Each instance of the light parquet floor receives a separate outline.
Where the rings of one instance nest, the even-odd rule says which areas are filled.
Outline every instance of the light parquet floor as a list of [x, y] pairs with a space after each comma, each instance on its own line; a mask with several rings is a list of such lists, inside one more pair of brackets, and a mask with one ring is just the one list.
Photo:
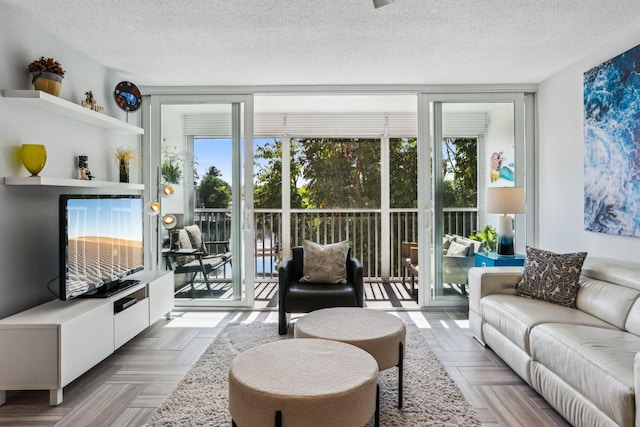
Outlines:
[[[64, 402], [58, 407], [48, 406], [48, 391], [7, 391], [7, 404], [0, 407], [0, 426], [141, 426], [148, 420], [226, 324], [231, 321], [260, 322], [273, 322], [273, 328], [277, 327], [277, 311], [264, 309], [252, 311], [175, 311], [172, 320], [159, 320], [108, 358], [64, 389]], [[568, 425], [555, 411], [490, 350], [482, 347], [470, 334], [466, 310], [399, 311], [398, 315], [417, 324], [438, 356], [469, 402], [475, 407], [486, 426], [564, 426]]]

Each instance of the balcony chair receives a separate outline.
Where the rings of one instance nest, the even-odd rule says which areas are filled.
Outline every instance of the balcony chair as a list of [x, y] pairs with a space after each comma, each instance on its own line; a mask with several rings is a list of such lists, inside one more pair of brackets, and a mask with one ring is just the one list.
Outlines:
[[[171, 246], [169, 250], [163, 251], [163, 255], [165, 258], [167, 269], [173, 270], [176, 274], [181, 273], [188, 274], [192, 297], [195, 298], [195, 280], [198, 274], [202, 274], [207, 289], [213, 298], [213, 292], [209, 280], [209, 275], [232, 261], [232, 254], [229, 250], [228, 241], [203, 241], [202, 237], [202, 233], [198, 225], [193, 225], [177, 230], [172, 230]], [[224, 249], [222, 252], [210, 253], [209, 248], [222, 246]]]
[[346, 264], [346, 277], [343, 283], [338, 283], [334, 280], [323, 282], [311, 277], [312, 281], [304, 281], [303, 277], [309, 278], [304, 266], [305, 250], [313, 245], [320, 246], [313, 243], [305, 241], [302, 247], [293, 247], [292, 252], [292, 257], [285, 260], [279, 267], [279, 335], [285, 335], [288, 331], [289, 313], [306, 313], [323, 308], [340, 307], [363, 307], [364, 302], [363, 269], [361, 262], [356, 258], [351, 257], [348, 243], [342, 242], [347, 244], [344, 256]]

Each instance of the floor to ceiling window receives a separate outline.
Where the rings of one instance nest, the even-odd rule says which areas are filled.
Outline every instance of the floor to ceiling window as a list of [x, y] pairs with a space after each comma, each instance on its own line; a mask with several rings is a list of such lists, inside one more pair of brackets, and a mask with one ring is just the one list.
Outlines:
[[[200, 293], [191, 293], [188, 284], [175, 296], [186, 304], [208, 304], [221, 305], [239, 303], [270, 307], [276, 307], [278, 266], [305, 239], [326, 243], [349, 240], [353, 255], [362, 260], [367, 283], [392, 285], [406, 294], [412, 290], [403, 261], [403, 243], [408, 242], [419, 247], [417, 300], [420, 305], [464, 305], [467, 301], [466, 274], [474, 261], [474, 253], [466, 252], [464, 261], [446, 254], [444, 237], [454, 235], [464, 239], [479, 239], [481, 233], [492, 231], [498, 219], [484, 211], [484, 191], [491, 185], [526, 185], [525, 170], [533, 171], [523, 144], [534, 139], [525, 132], [533, 121], [531, 104], [524, 108], [528, 97], [521, 94], [490, 95], [424, 95], [346, 96], [259, 96], [252, 124], [241, 108], [237, 115], [238, 134], [234, 137], [230, 104], [216, 104], [214, 110], [198, 111], [204, 104], [177, 103], [183, 110], [175, 128], [181, 132], [178, 138], [164, 124], [160, 134], [164, 143], [180, 140], [192, 163], [183, 185], [178, 186], [176, 202], [165, 202], [162, 213], [181, 213], [172, 203], [182, 204], [182, 225], [197, 223], [209, 241], [218, 242], [212, 251], [234, 250], [233, 261], [214, 273], [216, 294], [199, 282]], [[515, 216], [516, 240], [522, 249], [531, 228], [524, 215]], [[162, 103], [163, 121], [166, 125], [174, 104]], [[249, 148], [244, 137], [249, 125], [255, 136]]]

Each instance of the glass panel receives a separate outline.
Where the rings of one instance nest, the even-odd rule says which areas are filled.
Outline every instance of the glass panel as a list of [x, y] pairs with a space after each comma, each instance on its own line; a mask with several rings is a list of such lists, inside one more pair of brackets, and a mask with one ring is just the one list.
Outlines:
[[417, 247], [418, 218], [417, 209], [417, 138], [389, 138], [389, 189], [390, 221], [390, 256], [392, 261], [390, 277], [403, 277], [406, 273], [402, 264], [403, 258], [410, 258], [410, 247]]
[[310, 138], [297, 140], [298, 148], [295, 157], [292, 150], [292, 171], [295, 166], [302, 170], [302, 186], [299, 190], [302, 206], [309, 208], [329, 209], [338, 208], [380, 208], [380, 139], [373, 139]]
[[256, 296], [256, 306], [260, 306], [261, 302], [270, 302], [274, 295], [275, 287], [268, 286], [268, 282], [276, 282], [278, 278], [277, 266], [281, 260], [281, 235], [282, 217], [281, 213], [282, 201], [282, 141], [278, 138], [270, 139], [254, 139], [254, 206], [255, 228], [256, 234], [254, 244], [255, 259], [254, 264], [256, 281], [266, 283], [258, 286], [259, 290]]
[[381, 146], [379, 139], [336, 138], [301, 138], [291, 140], [291, 161], [290, 165], [292, 178], [291, 208], [291, 247], [300, 246], [305, 238], [323, 244], [346, 240], [350, 242], [352, 256], [358, 258], [363, 264], [365, 277], [379, 277], [381, 261], [381, 222], [380, 217], [381, 195], [381, 174], [380, 170]]
[[[242, 174], [238, 173], [242, 167], [242, 142], [240, 135], [232, 136], [233, 104], [228, 103], [212, 104], [163, 104], [161, 108], [161, 137], [163, 141], [161, 155], [161, 180], [163, 184], [170, 183], [174, 188], [174, 196], [162, 200], [162, 215], [172, 215], [176, 217], [176, 227], [170, 230], [163, 230], [163, 250], [192, 248], [198, 252], [184, 256], [165, 256], [168, 265], [175, 271], [175, 296], [177, 305], [189, 305], [204, 301], [237, 301], [243, 299], [241, 259], [242, 243], [238, 237], [240, 210], [242, 206]], [[186, 234], [184, 227], [194, 225], [199, 229], [201, 246], [197, 234]]]
[[[485, 188], [492, 186], [513, 186], [515, 161], [514, 103], [435, 103], [434, 124], [440, 132], [433, 132], [441, 139], [434, 147], [433, 160], [440, 166], [434, 169], [434, 248], [435, 264], [432, 296], [433, 300], [467, 299], [468, 270], [475, 265], [475, 253], [479, 251], [494, 251], [496, 218], [483, 214]], [[439, 121], [437, 111], [441, 106], [441, 117]]]

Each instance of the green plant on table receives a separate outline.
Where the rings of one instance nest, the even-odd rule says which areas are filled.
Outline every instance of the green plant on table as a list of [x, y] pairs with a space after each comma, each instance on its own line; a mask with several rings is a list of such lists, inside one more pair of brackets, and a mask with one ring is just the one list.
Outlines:
[[484, 228], [473, 235], [469, 236], [470, 240], [478, 241], [482, 243], [485, 251], [490, 252], [495, 252], [497, 243], [497, 233], [496, 229], [492, 226], [487, 224]]

